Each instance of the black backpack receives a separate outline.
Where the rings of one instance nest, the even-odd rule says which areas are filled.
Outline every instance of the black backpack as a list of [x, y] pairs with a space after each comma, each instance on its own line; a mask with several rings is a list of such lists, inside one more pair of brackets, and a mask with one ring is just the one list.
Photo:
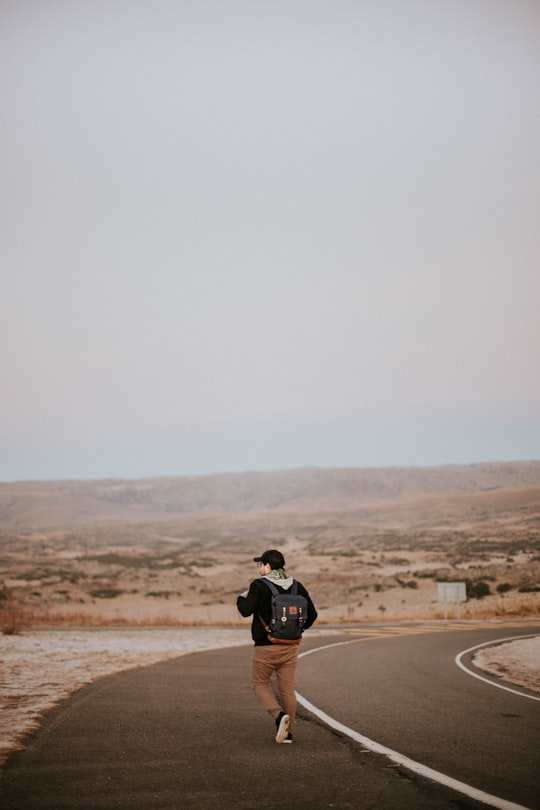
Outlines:
[[294, 580], [289, 591], [281, 593], [268, 579], [262, 578], [264, 582], [272, 592], [271, 603], [271, 617], [270, 624], [266, 625], [259, 613], [259, 618], [266, 630], [270, 641], [277, 644], [296, 644], [300, 643], [307, 615], [308, 602], [304, 596], [298, 594], [298, 582]]

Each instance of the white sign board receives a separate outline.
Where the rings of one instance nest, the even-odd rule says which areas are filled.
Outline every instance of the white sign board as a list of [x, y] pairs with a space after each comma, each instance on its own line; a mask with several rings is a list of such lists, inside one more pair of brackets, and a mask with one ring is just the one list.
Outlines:
[[457, 618], [460, 619], [460, 603], [467, 601], [466, 590], [466, 584], [463, 582], [438, 582], [438, 600], [445, 603], [445, 620], [448, 616], [448, 602], [455, 602], [457, 606]]
[[465, 582], [438, 582], [438, 600], [442, 602], [464, 602], [467, 600], [466, 593], [466, 586]]

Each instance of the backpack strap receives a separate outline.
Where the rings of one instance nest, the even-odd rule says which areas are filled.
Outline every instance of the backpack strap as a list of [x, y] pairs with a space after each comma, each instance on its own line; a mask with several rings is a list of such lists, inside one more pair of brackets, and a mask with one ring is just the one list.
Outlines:
[[268, 587], [271, 591], [273, 595], [274, 596], [278, 596], [279, 592], [276, 586], [269, 580], [263, 577], [262, 579], [265, 585], [269, 586]]

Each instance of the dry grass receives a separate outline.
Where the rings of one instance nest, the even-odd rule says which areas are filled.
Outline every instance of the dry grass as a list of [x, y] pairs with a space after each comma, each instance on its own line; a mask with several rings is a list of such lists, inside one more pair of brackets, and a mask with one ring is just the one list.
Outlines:
[[[0, 620], [3, 633], [15, 633], [27, 627], [120, 627], [203, 627], [207, 626], [238, 627], [245, 626], [247, 620], [241, 618], [235, 609], [234, 600], [225, 608], [221, 605], [190, 606], [189, 611], [179, 602], [176, 614], [156, 612], [152, 614], [145, 610], [145, 600], [134, 601], [124, 610], [120, 607], [113, 614], [100, 604], [93, 605], [91, 610], [66, 610], [61, 607], [51, 610], [37, 610], [23, 604], [12, 604], [8, 610], [0, 609]], [[335, 603], [332, 607], [319, 607], [319, 625], [369, 621], [412, 621], [453, 619], [476, 620], [531, 618], [540, 615], [540, 594], [508, 594], [502, 599], [496, 596], [469, 600], [458, 609], [453, 603], [445, 607], [434, 598], [414, 603], [409, 599], [396, 599], [396, 594], [382, 594], [376, 593], [371, 604], [358, 606], [344, 601]], [[310, 588], [316, 599], [316, 589]]]

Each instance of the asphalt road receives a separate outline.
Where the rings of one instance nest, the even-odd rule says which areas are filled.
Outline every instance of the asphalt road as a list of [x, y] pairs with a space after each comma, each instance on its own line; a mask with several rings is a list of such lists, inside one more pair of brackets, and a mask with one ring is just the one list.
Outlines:
[[[476, 810], [486, 805], [392, 764], [389, 760], [333, 732], [304, 710], [296, 727], [294, 744], [278, 746], [273, 742], [273, 725], [254, 699], [249, 684], [250, 648], [238, 648], [194, 654], [147, 668], [125, 672], [87, 686], [48, 714], [39, 730], [28, 739], [26, 750], [13, 754], [0, 781], [1, 810], [92, 810], [96, 808], [135, 810], [181, 810], [185, 808], [303, 808], [444, 809]], [[303, 651], [341, 640], [355, 642], [303, 657], [299, 666], [298, 689], [305, 697], [362, 734], [471, 784], [531, 808], [539, 807], [539, 781], [534, 765], [538, 741], [539, 702], [512, 695], [482, 683], [460, 671], [453, 661], [456, 652], [492, 637], [517, 634], [506, 630], [434, 633], [365, 640], [353, 635], [308, 638], [302, 644]]]
[[[540, 633], [540, 627], [484, 629], [459, 632], [427, 632], [425, 627], [411, 635], [374, 637], [373, 633], [350, 635], [351, 643], [303, 656], [297, 690], [321, 710], [364, 736], [429, 767], [483, 791], [532, 808], [540, 808], [540, 694], [532, 699], [494, 687], [467, 674], [454, 663], [457, 654], [478, 644], [512, 636]], [[468, 666], [474, 670], [469, 656]]]

